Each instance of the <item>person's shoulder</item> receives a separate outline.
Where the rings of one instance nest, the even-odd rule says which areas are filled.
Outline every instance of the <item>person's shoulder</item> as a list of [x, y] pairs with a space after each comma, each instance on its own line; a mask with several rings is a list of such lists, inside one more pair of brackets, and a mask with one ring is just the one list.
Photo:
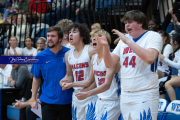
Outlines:
[[159, 36], [161, 35], [157, 32], [153, 31], [147, 31], [148, 35], [155, 35]]
[[12, 69], [12, 65], [10, 64], [8, 64], [6, 65], [8, 69]]
[[67, 52], [68, 50], [69, 52], [70, 48], [63, 46], [62, 45], [62, 50]]
[[26, 47], [21, 49], [23, 50], [23, 51], [28, 49]]
[[37, 56], [45, 56], [47, 55], [44, 55], [48, 53], [46, 49], [42, 51], [37, 54]]
[[172, 48], [172, 45], [170, 44], [168, 44], [164, 47], [167, 48]]
[[20, 65], [19, 69], [20, 71], [20, 69], [24, 71], [24, 70], [28, 70], [28, 69], [26, 65]]
[[178, 50], [177, 50], [175, 54], [178, 54], [176, 55], [180, 56], [180, 49]]
[[33, 47], [32, 49], [33, 51], [37, 50], [37, 49]]
[[17, 50], [23, 50], [23, 48], [16, 47]]
[[70, 49], [64, 46], [62, 46], [61, 53], [61, 54], [65, 54], [66, 52], [70, 51]]

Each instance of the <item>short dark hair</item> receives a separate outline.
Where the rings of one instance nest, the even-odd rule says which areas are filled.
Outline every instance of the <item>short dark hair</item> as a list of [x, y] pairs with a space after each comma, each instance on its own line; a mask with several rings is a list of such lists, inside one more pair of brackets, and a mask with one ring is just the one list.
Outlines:
[[130, 21], [134, 21], [140, 24], [144, 24], [142, 26], [143, 29], [147, 29], [147, 26], [146, 15], [142, 12], [138, 10], [133, 10], [126, 12], [124, 16], [121, 20], [121, 22]]
[[86, 44], [90, 44], [91, 40], [90, 42], [90, 31], [87, 26], [86, 24], [74, 23], [68, 27], [68, 31], [70, 31], [72, 29], [78, 29], [80, 33], [80, 36], [83, 37], [83, 43]]
[[63, 38], [63, 33], [61, 29], [61, 28], [55, 26], [49, 27], [48, 31], [47, 29], [47, 34], [48, 32], [57, 31], [58, 36], [59, 40], [61, 38]]

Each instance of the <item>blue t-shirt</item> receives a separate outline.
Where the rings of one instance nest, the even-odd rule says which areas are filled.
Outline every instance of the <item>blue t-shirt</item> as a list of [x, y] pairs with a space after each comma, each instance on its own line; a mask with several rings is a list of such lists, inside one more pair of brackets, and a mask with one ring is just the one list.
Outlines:
[[60, 86], [59, 82], [66, 74], [66, 66], [64, 56], [65, 58], [65, 53], [70, 49], [62, 46], [62, 49], [56, 54], [54, 53], [48, 48], [38, 54], [37, 53], [37, 58], [39, 58], [45, 62], [44, 64], [33, 64], [32, 68], [30, 72], [34, 75], [35, 78], [41, 78], [42, 75], [44, 82], [42, 86], [42, 93], [40, 97], [40, 101], [50, 104], [59, 104], [57, 105], [71, 104], [72, 100], [72, 95], [73, 89], [70, 89], [62, 91], [62, 87]]

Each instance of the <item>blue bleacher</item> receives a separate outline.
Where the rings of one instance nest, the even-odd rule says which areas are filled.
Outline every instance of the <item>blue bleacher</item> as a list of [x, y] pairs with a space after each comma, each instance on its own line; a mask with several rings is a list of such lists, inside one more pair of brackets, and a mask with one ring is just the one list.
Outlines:
[[10, 119], [15, 120], [19, 120], [20, 118], [20, 109], [16, 108], [13, 108], [12, 105], [8, 105], [7, 108], [7, 118]]
[[180, 101], [179, 100], [175, 100], [171, 102], [168, 106], [166, 110], [166, 113], [162, 120], [180, 120]]
[[159, 99], [159, 104], [158, 113], [157, 120], [162, 120], [162, 119], [166, 113], [166, 109], [169, 103], [166, 99]]

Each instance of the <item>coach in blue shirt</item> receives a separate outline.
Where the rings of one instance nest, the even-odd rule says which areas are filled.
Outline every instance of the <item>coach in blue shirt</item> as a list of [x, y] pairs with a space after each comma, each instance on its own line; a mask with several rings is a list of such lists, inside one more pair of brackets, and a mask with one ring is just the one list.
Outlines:
[[71, 110], [72, 94], [73, 90], [71, 89], [63, 91], [62, 90], [61, 86], [59, 85], [59, 81], [65, 76], [66, 72], [66, 65], [64, 59], [65, 54], [69, 49], [60, 45], [61, 42], [63, 37], [63, 33], [60, 28], [56, 27], [50, 27], [47, 31], [47, 42], [48, 48], [41, 52], [37, 55], [37, 59], [40, 58], [38, 59], [44, 63], [42, 64], [33, 64], [31, 71], [32, 74], [34, 75], [32, 89], [32, 94], [31, 103], [32, 101], [31, 107], [37, 109], [37, 106], [36, 95], [38, 91], [41, 79], [41, 75], [44, 80], [44, 82], [42, 86], [42, 94], [40, 97], [40, 101], [42, 102], [41, 106], [42, 110], [42, 119], [45, 120], [57, 120], [58, 117], [58, 120], [70, 120], [72, 119]]

